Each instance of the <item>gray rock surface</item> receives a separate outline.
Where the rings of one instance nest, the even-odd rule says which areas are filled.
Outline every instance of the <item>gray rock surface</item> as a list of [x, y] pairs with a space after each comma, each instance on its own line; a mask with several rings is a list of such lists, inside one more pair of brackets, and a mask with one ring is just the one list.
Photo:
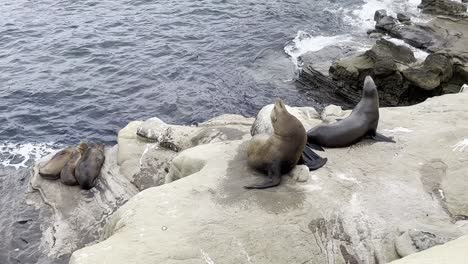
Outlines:
[[[264, 175], [249, 169], [246, 164], [246, 149], [250, 135], [244, 138], [200, 145], [181, 151], [171, 163], [169, 173], [175, 182], [147, 189], [136, 195], [112, 215], [105, 226], [101, 242], [74, 252], [70, 264], [99, 263], [331, 263], [386, 263], [398, 258], [396, 242], [406, 232], [407, 240], [418, 246], [411, 249], [421, 250], [466, 233], [468, 229], [454, 223], [460, 215], [467, 215], [468, 198], [459, 191], [468, 188], [468, 180], [463, 169], [468, 165], [465, 146], [468, 128], [468, 93], [459, 93], [429, 99], [414, 107], [382, 108], [379, 130], [384, 134], [394, 137], [397, 143], [393, 144], [364, 141], [348, 148], [328, 149], [324, 154], [330, 160], [324, 168], [312, 172], [300, 167], [284, 177], [280, 187], [264, 190], [244, 190], [243, 185], [261, 180]], [[457, 188], [448, 184], [457, 178]], [[454, 254], [461, 254], [459, 246]]]
[[[270, 116], [274, 106], [274, 104], [270, 104], [263, 107], [259, 112], [252, 126], [250, 131], [252, 136], [259, 134], [273, 134], [273, 128], [271, 122]], [[286, 105], [287, 111], [297, 118], [303, 124], [306, 131], [317, 125], [320, 122], [315, 118], [320, 117], [314, 108], [310, 107], [299, 107], [297, 108]]]
[[394, 106], [405, 103], [410, 100], [408, 93], [408, 84], [402, 76], [401, 71], [408, 68], [408, 66], [416, 62], [413, 52], [407, 47], [401, 45], [397, 45], [385, 39], [379, 39], [372, 48], [363, 54], [359, 54], [339, 60], [330, 67], [330, 76], [342, 85], [338, 92], [344, 96], [356, 102], [360, 100], [363, 80], [368, 75], [372, 75], [379, 89], [379, 101], [382, 106]]
[[123, 176], [119, 173], [116, 160], [117, 147], [106, 150], [106, 159], [101, 170], [101, 176], [98, 178], [96, 186], [90, 190], [82, 190], [77, 186], [68, 186], [61, 183], [60, 180], [51, 181], [39, 176], [38, 172], [38, 168], [50, 159], [53, 155], [48, 155], [36, 163], [30, 183], [32, 189], [40, 193], [40, 200], [35, 196], [31, 196], [29, 203], [40, 209], [50, 211], [50, 215], [43, 214], [41, 222], [44, 223], [42, 227], [44, 240], [43, 249], [48, 254], [51, 259], [57, 259], [65, 255], [69, 255], [75, 250], [93, 242], [100, 237], [100, 233], [107, 216], [111, 214], [131, 197], [137, 193], [137, 189]]
[[422, 9], [424, 13], [426, 13], [438, 15], [458, 15], [467, 11], [467, 7], [463, 4], [462, 3], [450, 0], [422, 0], [420, 5], [418, 7]]
[[449, 242], [443, 245], [433, 247], [429, 249], [409, 256], [396, 261], [391, 262], [391, 264], [465, 264], [468, 256], [466, 249], [468, 248], [468, 236], [464, 236]]

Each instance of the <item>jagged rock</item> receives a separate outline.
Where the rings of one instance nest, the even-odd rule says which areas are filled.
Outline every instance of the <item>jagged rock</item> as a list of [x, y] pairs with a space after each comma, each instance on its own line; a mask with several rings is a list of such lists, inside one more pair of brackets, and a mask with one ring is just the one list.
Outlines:
[[375, 11], [374, 17], [374, 21], [378, 22], [377, 23], [383, 18], [387, 16], [387, 11], [382, 9], [380, 10]]
[[398, 21], [403, 22], [401, 23], [410, 22], [411, 20], [411, 19], [409, 15], [407, 14], [402, 13], [398, 13], [397, 16]]
[[421, 67], [414, 68], [410, 68], [403, 71], [403, 75], [412, 83], [418, 87], [428, 90], [434, 89], [440, 86], [442, 82], [447, 82], [452, 78], [453, 74], [453, 65], [451, 59], [444, 54], [430, 54], [426, 59]]
[[397, 21], [394, 17], [390, 16], [385, 16], [381, 18], [380, 18], [376, 25], [375, 24], [376, 29], [380, 30], [389, 31], [393, 29], [396, 25], [397, 23]]
[[[259, 112], [252, 126], [251, 131], [252, 136], [259, 134], [273, 134], [273, 129], [270, 116], [274, 106], [274, 104], [270, 104], [263, 107]], [[316, 118], [319, 116], [317, 112], [314, 108], [310, 107], [303, 107], [297, 108], [286, 105], [288, 112], [297, 118], [303, 124], [305, 129], [308, 130], [317, 125], [318, 123]]]
[[468, 236], [464, 236], [449, 242], [443, 245], [433, 247], [429, 249], [406, 257], [396, 261], [391, 262], [390, 264], [433, 264], [462, 264], [466, 263], [466, 249], [468, 246]]
[[404, 98], [408, 88], [408, 85], [399, 71], [409, 66], [406, 65], [416, 62], [413, 52], [407, 47], [401, 45], [397, 45], [385, 39], [382, 39], [377, 41], [371, 50], [359, 55], [343, 59], [337, 62], [330, 67], [330, 76], [335, 80], [339, 81], [341, 86], [338, 92], [355, 102], [360, 101], [362, 85], [365, 76], [372, 75], [379, 89], [379, 94], [380, 104], [384, 106], [394, 106], [410, 98]]
[[[464, 139], [468, 130], [468, 94], [461, 93], [426, 99], [424, 103], [409, 107], [380, 109], [379, 131], [395, 138], [396, 144], [363, 141], [349, 148], [329, 149], [324, 153], [330, 161], [325, 167], [305, 175], [284, 175], [281, 186], [266, 190], [244, 190], [244, 185], [263, 180], [266, 175], [250, 170], [246, 164], [247, 139], [206, 144], [183, 150], [173, 161], [170, 170], [176, 181], [140, 192], [110, 217], [100, 243], [75, 251], [70, 260], [70, 264], [101, 263], [250, 263], [325, 263], [332, 258], [336, 264], [355, 263], [386, 263], [397, 259], [395, 241], [401, 234], [394, 231], [398, 228], [421, 248], [437, 244], [439, 240], [428, 239], [429, 233], [441, 237], [431, 229], [414, 225], [414, 221], [423, 221], [425, 225], [441, 225], [460, 233], [468, 232], [454, 223], [456, 216], [448, 214], [448, 210], [464, 211], [464, 204], [451, 203], [444, 183], [457, 179], [465, 184], [467, 160], [464, 153], [452, 150], [451, 146]], [[410, 255], [408, 259], [428, 251], [438, 250], [436, 246], [422, 252]], [[466, 243], [459, 251], [451, 254], [466, 254]], [[296, 172], [303, 174], [306, 170], [300, 168]], [[461, 194], [460, 201], [468, 198]]]
[[422, 0], [420, 5], [418, 7], [422, 9], [424, 14], [425, 13], [426, 13], [438, 15], [457, 15], [461, 13], [466, 12], [467, 8], [464, 4], [457, 2], [449, 0]]
[[95, 187], [90, 190], [82, 190], [77, 186], [68, 186], [63, 184], [59, 181], [49, 181], [39, 176], [38, 169], [42, 164], [50, 159], [53, 155], [49, 155], [36, 162], [30, 182], [32, 189], [40, 192], [41, 200], [34, 200], [29, 202], [36, 207], [46, 211], [50, 211], [50, 216], [45, 213], [41, 214], [43, 224], [42, 228], [45, 241], [43, 250], [55, 260], [65, 255], [69, 255], [75, 250], [84, 246], [100, 237], [101, 227], [104, 223], [106, 217], [111, 214], [119, 207], [124, 204], [127, 200], [136, 194], [137, 190], [124, 176], [119, 173], [117, 162], [117, 146], [116, 146], [105, 151], [105, 161], [101, 169], [101, 173], [98, 179]]

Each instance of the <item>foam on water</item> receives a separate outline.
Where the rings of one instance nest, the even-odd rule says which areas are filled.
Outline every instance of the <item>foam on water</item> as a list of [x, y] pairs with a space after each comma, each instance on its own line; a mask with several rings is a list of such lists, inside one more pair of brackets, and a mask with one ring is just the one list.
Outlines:
[[[429, 20], [429, 17], [421, 13], [417, 6], [420, 4], [420, 0], [402, 0], [398, 1], [390, 0], [365, 0], [365, 3], [359, 8], [346, 10], [342, 8], [334, 10], [327, 9], [328, 12], [339, 14], [343, 17], [344, 22], [352, 27], [352, 29], [349, 34], [332, 36], [314, 36], [304, 31], [299, 31], [293, 41], [284, 48], [285, 52], [290, 56], [292, 61], [297, 68], [301, 68], [298, 58], [302, 55], [308, 52], [318, 51], [330, 45], [336, 45], [346, 47], [351, 47], [359, 51], [370, 48], [369, 44], [365, 41], [367, 39], [366, 32], [369, 29], [373, 29], [375, 25], [374, 17], [375, 11], [382, 9], [386, 10], [387, 14], [395, 17], [398, 12], [410, 14], [413, 22], [425, 22]], [[410, 47], [418, 60], [424, 60], [428, 55], [426, 52]], [[409, 46], [402, 41], [391, 39], [392, 42]]]
[[418, 21], [423, 21], [425, 20], [423, 16], [421, 16], [420, 11], [417, 6], [420, 4], [420, 0], [397, 1], [391, 0], [366, 0], [364, 5], [360, 8], [352, 11], [348, 13], [348, 16], [346, 16], [346, 21], [354, 26], [365, 30], [374, 28], [375, 23], [374, 18], [375, 11], [383, 9], [387, 11], [387, 15], [390, 15], [396, 17], [396, 13], [401, 12], [408, 13], [412, 15], [412, 20], [417, 22]]
[[4, 142], [0, 144], [0, 166], [8, 167], [12, 167], [16, 169], [28, 167], [30, 165], [35, 161], [46, 155], [47, 155], [61, 148], [61, 146], [57, 144], [53, 143], [18, 143]]
[[308, 33], [304, 31], [299, 31], [293, 41], [284, 48], [285, 52], [290, 56], [294, 64], [299, 68], [301, 67], [300, 63], [298, 62], [298, 58], [308, 52], [318, 51], [328, 46], [333, 45], [338, 45], [343, 44], [347, 42], [352, 42], [352, 37], [349, 35], [327, 36], [312, 36]]
[[389, 37], [385, 37], [385, 39], [395, 44], [405, 46], [409, 48], [413, 51], [415, 57], [419, 62], [424, 61], [429, 54], [429, 53], [420, 49], [415, 48], [412, 46], [403, 41], [404, 40]]

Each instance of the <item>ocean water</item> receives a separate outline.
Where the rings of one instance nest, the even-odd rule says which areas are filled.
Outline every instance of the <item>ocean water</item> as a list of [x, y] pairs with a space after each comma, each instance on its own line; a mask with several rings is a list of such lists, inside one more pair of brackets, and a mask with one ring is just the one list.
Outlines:
[[[24, 203], [29, 178], [28, 167], [37, 159], [57, 149], [86, 140], [115, 144], [117, 132], [130, 121], [157, 116], [168, 123], [195, 124], [220, 114], [229, 113], [254, 116], [260, 108], [281, 96], [289, 105], [313, 106], [320, 108], [330, 103], [341, 104], [343, 100], [332, 95], [299, 86], [294, 81], [301, 67], [298, 58], [309, 51], [318, 51], [329, 45], [364, 48], [372, 44], [366, 37], [366, 30], [373, 27], [373, 15], [376, 9], [387, 9], [391, 12], [403, 11], [411, 13], [421, 20], [416, 7], [420, 0], [265, 0], [181, 0], [177, 1], [123, 0], [2, 0], [0, 4], [0, 127], [0, 242], [0, 263], [46, 263], [47, 259], [34, 246], [40, 242], [37, 219], [39, 213]], [[11, 236], [14, 232], [21, 235], [22, 240]]]

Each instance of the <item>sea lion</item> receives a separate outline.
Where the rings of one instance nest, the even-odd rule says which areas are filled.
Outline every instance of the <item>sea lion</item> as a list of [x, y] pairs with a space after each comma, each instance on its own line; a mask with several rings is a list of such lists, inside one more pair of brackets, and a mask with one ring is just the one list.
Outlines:
[[251, 186], [243, 186], [248, 189], [263, 189], [279, 185], [281, 181], [281, 175], [287, 173], [293, 169], [300, 159], [307, 141], [306, 131], [301, 122], [295, 117], [288, 112], [283, 102], [280, 98], [276, 102], [270, 116], [274, 131], [272, 135], [264, 134], [258, 134], [253, 137], [249, 143], [247, 151], [247, 163], [251, 168], [268, 173], [270, 180], [260, 184]]
[[327, 147], [332, 148], [349, 146], [357, 142], [366, 136], [368, 136], [377, 141], [394, 142], [392, 139], [377, 133], [377, 129], [379, 118], [379, 101], [377, 88], [373, 80], [370, 76], [366, 76], [363, 87], [362, 97], [360, 101], [352, 111], [348, 117], [335, 123], [325, 125], [321, 125], [313, 128], [307, 132], [308, 141], [308, 145], [315, 149], [324, 150], [320, 147]]
[[82, 157], [85, 151], [87, 150], [88, 146], [86, 143], [80, 143], [78, 147], [77, 148], [73, 150], [70, 160], [69, 160], [61, 171], [60, 176], [61, 181], [63, 184], [72, 186], [74, 185], [78, 185], [78, 183], [75, 177], [75, 169], [81, 160]]
[[75, 177], [78, 183], [82, 189], [90, 190], [96, 183], [97, 178], [100, 174], [101, 168], [103, 164], [105, 159], [104, 150], [104, 144], [95, 144], [86, 149], [79, 163], [75, 169]]
[[40, 168], [39, 169], [39, 174], [44, 178], [51, 180], [55, 180], [59, 178], [60, 176], [61, 171], [70, 159], [72, 155], [73, 151], [73, 148], [67, 148], [57, 152], [45, 165]]

